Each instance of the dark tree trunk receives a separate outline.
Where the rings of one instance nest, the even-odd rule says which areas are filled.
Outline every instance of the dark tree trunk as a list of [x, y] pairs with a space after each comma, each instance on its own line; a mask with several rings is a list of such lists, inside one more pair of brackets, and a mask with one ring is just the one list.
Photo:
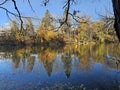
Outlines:
[[120, 0], [112, 0], [113, 8], [115, 19], [114, 26], [117, 36], [119, 40], [120, 43]]

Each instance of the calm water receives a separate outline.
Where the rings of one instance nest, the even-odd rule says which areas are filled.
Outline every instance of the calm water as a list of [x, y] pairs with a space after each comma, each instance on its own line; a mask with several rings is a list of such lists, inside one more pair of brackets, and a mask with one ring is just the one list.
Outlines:
[[74, 45], [66, 45], [65, 47], [58, 49], [51, 48], [37, 47], [13, 48], [10, 47], [6, 48], [0, 47], [0, 90], [120, 90], [120, 67], [118, 59], [120, 58], [120, 46], [112, 45], [107, 45], [101, 44], [103, 45], [86, 45], [82, 46], [82, 45], [78, 46]]

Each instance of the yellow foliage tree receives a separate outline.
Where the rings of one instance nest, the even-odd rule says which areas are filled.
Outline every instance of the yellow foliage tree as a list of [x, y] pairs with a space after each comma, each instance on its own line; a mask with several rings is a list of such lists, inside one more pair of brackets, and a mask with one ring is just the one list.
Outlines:
[[88, 41], [90, 37], [89, 38], [90, 34], [89, 36], [91, 28], [90, 26], [90, 22], [91, 24], [90, 18], [84, 18], [80, 20], [82, 21], [79, 22], [81, 22], [78, 28], [78, 37], [79, 41], [78, 39], [79, 43], [80, 41], [84, 42]]
[[43, 41], [47, 41], [52, 39], [56, 37], [57, 35], [57, 33], [53, 31], [54, 29], [54, 27], [51, 23], [51, 16], [48, 10], [47, 10], [43, 19], [41, 25], [38, 30], [37, 32], [39, 39], [40, 37], [41, 43]]
[[105, 22], [101, 20], [99, 21], [97, 21], [92, 24], [92, 29], [95, 31], [96, 35], [97, 39], [98, 37], [99, 42], [104, 42], [105, 36], [104, 38], [105, 34], [104, 35]]

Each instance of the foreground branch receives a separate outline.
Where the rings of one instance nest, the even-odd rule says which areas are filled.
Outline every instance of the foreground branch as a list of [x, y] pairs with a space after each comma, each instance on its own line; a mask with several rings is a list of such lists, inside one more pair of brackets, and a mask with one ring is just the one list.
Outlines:
[[17, 1], [13, 0], [12, 1], [14, 5], [15, 9], [17, 12], [19, 16], [20, 22], [21, 22], [20, 29], [21, 31], [23, 28], [23, 23], [21, 15], [19, 10], [18, 9], [17, 4], [16, 6], [16, 2]]

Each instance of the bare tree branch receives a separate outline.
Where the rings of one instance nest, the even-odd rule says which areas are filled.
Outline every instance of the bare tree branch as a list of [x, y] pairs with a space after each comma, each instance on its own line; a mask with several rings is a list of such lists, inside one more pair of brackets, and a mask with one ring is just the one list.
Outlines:
[[33, 12], [35, 13], [35, 11], [32, 6], [30, 0], [27, 0], [30, 7]]
[[10, 0], [6, 0], [4, 1], [1, 3], [0, 2], [0, 6], [3, 5], [8, 1]]
[[49, 0], [44, 0], [43, 5], [44, 3], [44, 7], [45, 6], [48, 4]]
[[12, 0], [12, 1], [14, 5], [15, 9], [17, 12], [19, 16], [20, 22], [21, 22], [20, 29], [21, 31], [23, 28], [23, 23], [21, 15], [19, 10], [18, 9], [17, 5], [15, 0]]

